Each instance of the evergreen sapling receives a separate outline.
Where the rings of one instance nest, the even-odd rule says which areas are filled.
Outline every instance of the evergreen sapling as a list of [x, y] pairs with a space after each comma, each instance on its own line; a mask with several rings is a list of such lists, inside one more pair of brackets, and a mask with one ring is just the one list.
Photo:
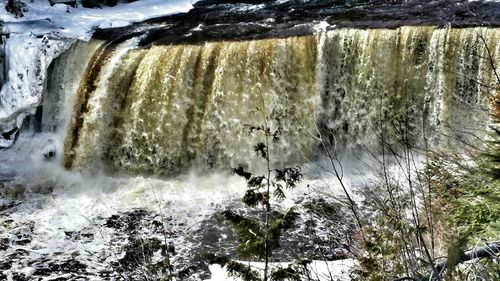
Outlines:
[[[285, 197], [285, 189], [294, 189], [303, 177], [299, 166], [280, 168], [272, 167], [271, 146], [276, 144], [280, 139], [282, 132], [281, 116], [274, 111], [271, 118], [266, 118], [263, 126], [244, 125], [249, 134], [261, 133], [264, 141], [256, 144], [253, 149], [257, 155], [264, 160], [266, 167], [264, 174], [253, 174], [241, 165], [233, 169], [234, 173], [246, 180], [247, 189], [242, 199], [243, 203], [247, 206], [261, 210], [261, 218], [255, 218], [238, 214], [231, 210], [224, 211], [225, 218], [233, 224], [238, 241], [237, 251], [242, 258], [264, 260], [264, 266], [263, 279], [261, 279], [257, 271], [249, 266], [231, 260], [225, 257], [210, 256], [211, 262], [225, 266], [230, 275], [239, 277], [246, 281], [262, 280], [301, 280], [300, 275], [307, 267], [308, 261], [302, 261], [298, 264], [292, 263], [288, 268], [276, 268], [271, 271], [269, 265], [273, 252], [280, 247], [280, 239], [285, 231], [293, 227], [298, 215], [293, 207], [282, 213], [272, 208], [271, 199], [282, 201]], [[271, 124], [267, 121], [271, 119]]]

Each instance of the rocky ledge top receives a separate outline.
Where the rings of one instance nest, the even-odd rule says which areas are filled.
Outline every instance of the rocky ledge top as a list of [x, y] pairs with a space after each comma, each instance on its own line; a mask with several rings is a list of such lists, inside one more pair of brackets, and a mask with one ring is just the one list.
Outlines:
[[221, 0], [203, 0], [194, 4], [194, 8], [186, 13], [165, 16], [147, 20], [127, 27], [99, 29], [94, 33], [94, 38], [107, 40], [124, 39], [138, 35], [144, 35], [141, 44], [166, 44], [197, 43], [218, 40], [243, 40], [304, 35], [313, 33], [318, 26], [325, 26], [329, 28], [395, 28], [405, 25], [415, 26], [421, 25], [458, 28], [483, 26], [488, 27], [500, 27], [500, 1], [428, 0], [268, 0], [246, 0], [241, 1]]

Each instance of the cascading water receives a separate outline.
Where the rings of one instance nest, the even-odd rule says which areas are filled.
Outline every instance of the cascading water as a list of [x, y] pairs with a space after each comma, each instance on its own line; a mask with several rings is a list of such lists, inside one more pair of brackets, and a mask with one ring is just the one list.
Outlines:
[[[488, 117], [487, 100], [495, 91], [498, 84], [494, 71], [500, 55], [497, 42], [500, 34], [497, 29], [472, 28], [468, 29], [438, 29], [431, 27], [403, 27], [395, 30], [338, 30], [321, 35], [321, 55], [320, 88], [323, 105], [320, 121], [323, 127], [330, 129], [343, 147], [371, 143], [377, 145], [381, 133], [387, 134], [388, 141], [392, 137], [400, 135], [402, 126], [408, 128], [411, 141], [421, 144], [423, 135], [436, 145], [465, 144], [474, 144], [477, 140], [474, 135], [482, 138]], [[484, 59], [491, 55], [493, 59], [493, 64]]]
[[89, 167], [101, 162], [112, 170], [122, 170], [134, 173], [147, 172], [158, 174], [169, 174], [192, 166], [205, 167], [230, 167], [242, 162], [249, 164], [256, 159], [252, 147], [259, 140], [244, 131], [244, 125], [261, 125], [272, 112], [281, 114], [286, 131], [282, 133], [283, 145], [278, 152], [283, 158], [299, 160], [298, 150], [311, 156], [313, 139], [285, 126], [296, 123], [307, 129], [314, 127], [316, 108], [318, 104], [314, 81], [316, 53], [315, 38], [311, 36], [276, 40], [224, 43], [208, 43], [201, 46], [154, 46], [148, 49], [139, 49], [126, 52], [120, 45], [110, 56], [109, 61], [102, 61], [102, 69], [97, 75], [93, 89], [81, 88], [76, 108], [86, 108], [86, 112], [77, 118], [70, 129], [65, 148], [65, 166], [70, 167]]
[[263, 138], [245, 131], [245, 125], [259, 126], [278, 115], [285, 129], [275, 152], [282, 164], [299, 163], [305, 159], [313, 159], [319, 133], [326, 138], [335, 138], [338, 151], [366, 148], [376, 149], [381, 133], [385, 133], [388, 141], [395, 140], [403, 127], [409, 129], [407, 138], [417, 145], [422, 144], [421, 135], [426, 136], [431, 143], [445, 145], [463, 143], [474, 145], [477, 140], [471, 137], [483, 138], [488, 118], [487, 99], [494, 92], [497, 81], [490, 61], [482, 59], [491, 55], [496, 62], [500, 57], [498, 42], [500, 32], [496, 29], [475, 28], [463, 29], [438, 29], [431, 27], [404, 27], [396, 29], [367, 30], [341, 29], [309, 36], [236, 42], [218, 42], [199, 45], [161, 45], [135, 49], [133, 40], [101, 49], [88, 68], [79, 90], [73, 118], [65, 143], [64, 164], [67, 168], [102, 169], [108, 172], [163, 174], [177, 173], [191, 167], [202, 169], [234, 167], [239, 164], [256, 167], [261, 166], [251, 147]]

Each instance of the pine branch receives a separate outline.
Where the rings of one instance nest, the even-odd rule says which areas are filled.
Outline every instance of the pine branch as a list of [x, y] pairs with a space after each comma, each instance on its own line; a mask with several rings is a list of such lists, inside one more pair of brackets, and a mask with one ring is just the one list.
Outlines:
[[256, 192], [255, 190], [249, 189], [251, 190], [247, 190], [242, 200], [247, 206], [254, 207], [259, 203], [263, 205], [267, 202], [269, 195], [265, 192]]
[[233, 168], [233, 172], [239, 176], [240, 176], [248, 180], [252, 177], [252, 174], [246, 171], [242, 166], [238, 166], [237, 168]]
[[286, 268], [281, 268], [274, 270], [271, 274], [271, 280], [274, 281], [290, 280], [291, 281], [301, 281], [301, 275], [299, 271], [295, 269], [290, 265]]
[[237, 247], [239, 254], [243, 257], [251, 258], [252, 257], [263, 257], [264, 255], [265, 233], [260, 224], [260, 223], [252, 219], [244, 217], [235, 213], [231, 211], [225, 211], [224, 214], [227, 220], [229, 220], [234, 226], [238, 240], [239, 244]]
[[206, 254], [205, 256], [207, 260], [208, 260], [210, 264], [218, 264], [222, 267], [226, 267], [226, 269], [230, 276], [234, 277], [238, 277], [246, 281], [260, 281], [259, 274], [248, 265], [243, 264], [239, 262], [232, 261], [227, 257], [222, 256], [217, 256], [213, 254]]

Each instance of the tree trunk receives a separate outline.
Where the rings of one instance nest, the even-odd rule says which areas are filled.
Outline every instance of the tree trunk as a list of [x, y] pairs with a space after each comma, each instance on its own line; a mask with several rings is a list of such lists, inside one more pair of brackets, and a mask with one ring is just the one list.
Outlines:
[[[500, 242], [493, 242], [487, 246], [476, 248], [476, 249], [464, 252], [464, 257], [461, 261], [461, 263], [477, 259], [482, 259], [486, 258], [497, 259], [499, 258], [500, 250]], [[437, 276], [434, 273], [434, 269], [427, 274], [421, 278], [409, 277], [404, 277], [393, 280], [393, 281], [410, 280], [437, 280]], [[449, 259], [445, 259], [445, 260], [435, 265], [435, 270], [441, 275], [445, 270], [447, 266], [448, 260]]]

